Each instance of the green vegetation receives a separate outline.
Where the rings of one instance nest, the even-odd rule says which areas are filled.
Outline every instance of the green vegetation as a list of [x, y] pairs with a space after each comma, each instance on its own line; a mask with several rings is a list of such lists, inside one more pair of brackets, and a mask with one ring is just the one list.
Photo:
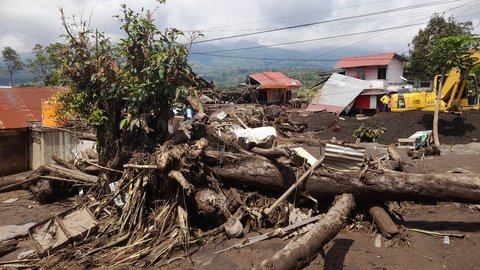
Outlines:
[[2, 51], [2, 56], [4, 63], [5, 63], [7, 72], [10, 78], [10, 85], [12, 86], [14, 85], [13, 76], [14, 74], [23, 69], [23, 64], [19, 55], [15, 50], [10, 47], [5, 47]]
[[412, 43], [413, 47], [409, 51], [411, 61], [410, 63], [409, 70], [417, 74], [422, 74], [429, 80], [438, 73], [432, 73], [425, 62], [427, 56], [434, 46], [434, 41], [446, 37], [453, 36], [466, 35], [470, 34], [473, 29], [472, 21], [462, 22], [458, 22], [452, 17], [445, 19], [442, 15], [434, 14], [424, 29], [420, 29], [417, 35], [413, 38]]
[[425, 65], [430, 74], [441, 74], [441, 82], [437, 90], [437, 95], [433, 123], [433, 135], [435, 144], [440, 145], [438, 133], [438, 123], [442, 86], [444, 82], [446, 73], [453, 68], [458, 68], [460, 72], [460, 76], [465, 77], [477, 59], [472, 58], [472, 52], [478, 50], [480, 46], [480, 38], [475, 35], [465, 35], [461, 36], [451, 36], [437, 39], [432, 42], [432, 49], [428, 52]]
[[376, 124], [373, 126], [367, 126], [363, 124], [360, 127], [354, 131], [352, 135], [355, 139], [360, 139], [360, 141], [365, 142], [374, 142], [378, 140], [386, 131], [385, 127], [378, 124]]
[[89, 28], [86, 22], [68, 22], [62, 11], [62, 20], [66, 33], [66, 44], [62, 54], [61, 77], [70, 90], [60, 96], [59, 100], [64, 106], [63, 111], [77, 113], [96, 127], [100, 159], [100, 163], [108, 167], [119, 168], [128, 161], [134, 150], [144, 151], [162, 142], [167, 134], [168, 119], [172, 116], [172, 103], [178, 88], [188, 84], [190, 68], [187, 62], [188, 48], [176, 40], [185, 35], [177, 29], [158, 30], [153, 22], [151, 12], [137, 13], [122, 4], [122, 15], [117, 17], [126, 36], [114, 44], [102, 33]]
[[302, 84], [302, 89], [307, 89], [319, 82], [319, 75], [324, 74], [327, 70], [320, 68], [305, 67], [299, 68], [269, 68], [265, 69], [253, 68], [244, 67], [246, 68], [226, 69], [219, 69], [213, 66], [209, 67], [195, 62], [194, 67], [195, 72], [208, 80], [213, 81], [218, 88], [225, 89], [234, 89], [238, 88], [240, 83], [244, 83], [248, 75], [254, 73], [268, 71], [272, 71], [281, 72], [290, 77], [299, 80]]
[[46, 85], [50, 85], [55, 84], [58, 80], [58, 74], [54, 72], [61, 66], [62, 59], [60, 57], [61, 53], [64, 48], [62, 44], [58, 43], [54, 43], [44, 47], [40, 44], [36, 44], [32, 50], [33, 57], [27, 60], [27, 65], [26, 63], [27, 70], [35, 76], [34, 80], [38, 81], [42, 84]]

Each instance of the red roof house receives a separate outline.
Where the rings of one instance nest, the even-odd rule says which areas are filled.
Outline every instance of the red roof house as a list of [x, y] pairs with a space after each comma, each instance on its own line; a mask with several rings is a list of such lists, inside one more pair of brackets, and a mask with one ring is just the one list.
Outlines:
[[345, 70], [345, 75], [365, 80], [384, 80], [388, 83], [402, 83], [403, 67], [403, 62], [408, 61], [401, 56], [395, 53], [384, 53], [378, 54], [361, 56], [345, 57], [341, 59], [336, 63], [335, 68]]
[[257, 98], [260, 102], [272, 103], [279, 102], [285, 102], [296, 96], [298, 90], [302, 85], [300, 81], [288, 77], [284, 74], [280, 72], [262, 72], [260, 73], [250, 74], [247, 79], [246, 85], [255, 86]]
[[56, 93], [63, 90], [63, 88], [51, 87], [17, 87], [15, 88], [0, 88], [0, 129], [11, 129], [24, 128], [28, 127], [28, 122], [42, 122], [42, 101], [46, 100]]

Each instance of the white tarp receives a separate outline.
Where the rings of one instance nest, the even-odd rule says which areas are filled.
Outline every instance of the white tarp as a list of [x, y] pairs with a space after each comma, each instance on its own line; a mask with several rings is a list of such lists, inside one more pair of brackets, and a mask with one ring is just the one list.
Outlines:
[[232, 129], [233, 133], [237, 136], [239, 145], [245, 149], [249, 149], [254, 146], [262, 148], [271, 148], [275, 142], [276, 136], [276, 132], [275, 128], [270, 126], [265, 126], [267, 127], [249, 128], [248, 129], [236, 128]]
[[345, 110], [346, 114], [350, 110], [356, 97], [365, 89], [369, 88], [370, 82], [334, 73], [325, 83], [321, 90], [317, 94], [309, 105], [307, 110], [312, 111], [321, 111], [323, 110], [339, 114]]

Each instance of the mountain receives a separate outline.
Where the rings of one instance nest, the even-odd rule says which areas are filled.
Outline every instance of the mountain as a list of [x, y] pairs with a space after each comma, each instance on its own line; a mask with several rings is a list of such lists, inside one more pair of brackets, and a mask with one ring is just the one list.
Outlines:
[[[193, 45], [189, 59], [194, 71], [206, 79], [214, 82], [217, 86], [230, 88], [235, 86], [245, 80], [248, 74], [264, 71], [280, 71], [289, 76], [294, 76], [302, 82], [306, 81], [316, 80], [317, 74], [323, 72], [332, 70], [337, 60], [345, 55], [346, 51], [335, 51], [327, 54], [320, 50], [300, 51], [281, 48], [268, 47], [264, 48], [240, 50], [234, 49], [242, 48], [261, 47], [261, 44], [249, 41], [241, 40], [225, 46], [206, 43], [198, 43]], [[347, 55], [358, 55], [367, 54], [368, 52], [356, 50], [349, 50]], [[266, 60], [268, 59], [281, 59], [279, 60]]]
[[[282, 48], [267, 47], [261, 48], [241, 50], [235, 50], [240, 48], [263, 47], [259, 44], [254, 42], [244, 40], [240, 40], [235, 42], [229, 43], [224, 42], [220, 45], [209, 43], [199, 43], [193, 44], [189, 58], [192, 67], [195, 72], [206, 79], [213, 82], [220, 87], [234, 87], [245, 80], [248, 74], [264, 71], [280, 71], [299, 80], [303, 83], [306, 82], [315, 81], [318, 73], [332, 70], [336, 60], [344, 56], [357, 55], [362, 55], [372, 53], [353, 49], [346, 50], [338, 50], [330, 53], [320, 50], [300, 51]], [[17, 85], [33, 82], [34, 76], [25, 70], [14, 74], [14, 83]], [[10, 85], [9, 74], [2, 71], [3, 63], [0, 63], [0, 85]], [[24, 62], [27, 58], [32, 57], [30, 53], [19, 54]], [[283, 59], [281, 60], [266, 60], [268, 59]], [[295, 60], [299, 61], [289, 61], [289, 59]]]

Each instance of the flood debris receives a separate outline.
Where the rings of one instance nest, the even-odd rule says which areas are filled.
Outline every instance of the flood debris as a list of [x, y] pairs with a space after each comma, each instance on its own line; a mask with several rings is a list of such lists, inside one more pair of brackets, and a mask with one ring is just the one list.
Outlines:
[[78, 241], [90, 234], [94, 234], [98, 228], [98, 222], [85, 206], [80, 206], [61, 213], [56, 216], [40, 222], [29, 228], [28, 232], [38, 255], [42, 257], [50, 253], [65, 247], [71, 241]]
[[[92, 149], [78, 153], [75, 160], [67, 161], [56, 156], [52, 157], [55, 163], [42, 166], [5, 187], [9, 189], [28, 186], [39, 201], [46, 202], [56, 194], [82, 194], [83, 204], [34, 225], [29, 231], [36, 252], [40, 257], [54, 255], [68, 247], [74, 250], [67, 261], [96, 257], [92, 264], [107, 262], [113, 267], [159, 267], [181, 258], [187, 258], [199, 250], [205, 243], [238, 237], [237, 243], [215, 251], [221, 253], [250, 246], [274, 237], [295, 237], [271, 258], [264, 258], [257, 268], [293, 269], [302, 267], [315, 258], [346, 224], [354, 222], [355, 211], [366, 211], [371, 217], [371, 223], [391, 244], [404, 238], [402, 230], [383, 208], [386, 201], [452, 201], [464, 203], [480, 203], [480, 180], [478, 175], [471, 173], [419, 174], [403, 172], [405, 167], [414, 166], [405, 149], [392, 145], [375, 145], [375, 152], [361, 144], [346, 144], [335, 138], [328, 140], [309, 136], [307, 123], [293, 120], [281, 106], [262, 106], [249, 104], [242, 107], [223, 106], [211, 96], [203, 97], [205, 112], [179, 123], [168, 141], [152, 147], [150, 152], [136, 152], [119, 168], [109, 168], [98, 164], [98, 154]], [[331, 203], [332, 207], [327, 211], [320, 206]], [[261, 234], [252, 237], [250, 233], [255, 231]], [[423, 151], [423, 145], [414, 151]], [[335, 122], [334, 126], [341, 126], [341, 122]], [[360, 210], [354, 205], [361, 205]]]
[[337, 197], [333, 205], [327, 213], [324, 218], [317, 222], [311, 230], [301, 237], [290, 243], [277, 253], [271, 258], [265, 260], [260, 264], [259, 269], [300, 269], [314, 259], [323, 248], [323, 246], [331, 240], [346, 224], [346, 218], [355, 206], [354, 197], [350, 194], [343, 194]]

